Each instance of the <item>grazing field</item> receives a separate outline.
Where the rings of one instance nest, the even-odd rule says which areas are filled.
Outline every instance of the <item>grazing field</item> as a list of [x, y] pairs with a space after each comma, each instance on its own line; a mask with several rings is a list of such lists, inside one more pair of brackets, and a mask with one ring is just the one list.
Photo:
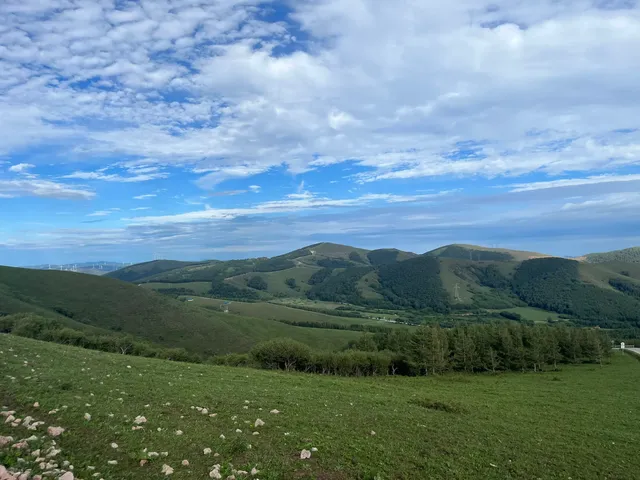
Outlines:
[[516, 308], [503, 309], [494, 311], [502, 311], [507, 312], [516, 313], [521, 315], [523, 319], [532, 321], [540, 323], [541, 322], [546, 322], [549, 317], [554, 321], [560, 321], [559, 314], [532, 307], [514, 307]]
[[[175, 479], [226, 478], [234, 469], [260, 472], [244, 478], [277, 479], [537, 479], [634, 479], [640, 467], [638, 455], [640, 414], [637, 385], [640, 372], [640, 363], [629, 355], [615, 354], [610, 365], [565, 367], [559, 372], [467, 376], [344, 378], [186, 364], [103, 353], [39, 342], [9, 335], [0, 335], [0, 403], [22, 420], [27, 415], [46, 423], [32, 431], [0, 421], [0, 436], [12, 435], [16, 441], [36, 434], [23, 448], [0, 447], [0, 462], [9, 467], [32, 467], [36, 458], [27, 452], [39, 449], [41, 456], [51, 444], [46, 427], [62, 427], [66, 430], [56, 440], [56, 463], [71, 462], [77, 478], [132, 479], [162, 479], [169, 466]], [[300, 459], [302, 449], [311, 451], [311, 458]], [[133, 421], [140, 415], [146, 418], [138, 425]], [[18, 457], [27, 458], [27, 464], [19, 464]]]
[[[337, 316], [305, 310], [293, 307], [289, 307], [265, 302], [257, 302], [253, 303], [243, 302], [232, 302], [227, 305], [230, 313], [251, 317], [288, 321], [293, 321], [319, 323], [328, 323], [342, 325], [367, 325], [397, 327], [402, 325], [367, 318], [358, 318]], [[200, 297], [193, 297], [193, 303], [197, 305], [218, 307], [224, 303], [224, 300], [215, 299]]]

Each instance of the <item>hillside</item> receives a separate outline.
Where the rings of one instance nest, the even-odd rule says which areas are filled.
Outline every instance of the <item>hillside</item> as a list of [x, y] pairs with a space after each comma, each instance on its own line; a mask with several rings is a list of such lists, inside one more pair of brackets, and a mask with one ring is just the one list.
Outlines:
[[444, 246], [426, 253], [428, 255], [442, 258], [461, 259], [475, 261], [522, 261], [534, 258], [550, 257], [548, 255], [535, 252], [485, 247], [475, 245], [455, 244]]
[[0, 314], [31, 312], [58, 319], [75, 328], [80, 324], [99, 328], [109, 332], [123, 332], [163, 346], [184, 348], [189, 351], [207, 355], [231, 352], [246, 352], [257, 342], [268, 338], [291, 337], [317, 348], [332, 350], [345, 346], [349, 340], [357, 338], [356, 332], [295, 327], [271, 320], [230, 315], [206, 309], [162, 295], [135, 285], [108, 278], [68, 272], [43, 271], [4, 267], [0, 267]]
[[[605, 326], [640, 325], [640, 300], [635, 295], [640, 276], [639, 264], [620, 260], [594, 264], [555, 257], [534, 252], [491, 248], [460, 244], [448, 245], [420, 255], [393, 249], [366, 250], [332, 243], [318, 243], [277, 257], [204, 263], [185, 266], [138, 278], [137, 282], [162, 292], [177, 295], [207, 296], [232, 300], [267, 301], [280, 300], [325, 302], [329, 304], [349, 304], [374, 311], [407, 310], [418, 322], [420, 317], [482, 311], [490, 313], [523, 308], [541, 309], [548, 312], [547, 319], [557, 319], [559, 315], [579, 323]], [[530, 310], [530, 317], [539, 319], [542, 315], [536, 310]], [[554, 276], [559, 270], [564, 283], [561, 289], [559, 279]]]
[[640, 262], [640, 247], [632, 247], [626, 249], [607, 252], [599, 253], [591, 253], [579, 258], [581, 260], [591, 263], [620, 262], [639, 264]]
[[105, 276], [129, 282], [136, 282], [148, 277], [151, 277], [177, 269], [201, 264], [203, 262], [186, 262], [170, 260], [157, 260], [148, 262], [141, 263], [125, 267], [106, 274]]
[[[11, 434], [16, 440], [36, 434], [24, 449], [0, 446], [0, 462], [12, 469], [31, 467], [34, 474], [42, 472], [30, 451], [49, 449], [52, 438], [45, 434], [51, 425], [66, 429], [56, 440], [56, 462], [61, 466], [70, 461], [78, 478], [92, 478], [146, 480], [167, 478], [162, 472], [163, 464], [173, 468], [172, 480], [209, 478], [214, 464], [220, 465], [221, 478], [228, 478], [232, 468], [249, 472], [254, 468], [260, 472], [256, 476], [237, 474], [236, 478], [327, 480], [367, 479], [402, 480], [425, 478], [425, 471], [430, 479], [517, 478], [631, 479], [637, 467], [637, 425], [640, 421], [637, 397], [638, 362], [629, 356], [618, 354], [605, 366], [565, 366], [559, 371], [537, 374], [465, 375], [350, 378], [188, 364], [103, 353], [30, 340], [10, 335], [0, 335], [0, 348], [2, 405], [23, 420], [27, 415], [45, 423], [32, 431], [0, 421], [0, 438]], [[134, 417], [145, 416], [141, 429], [132, 429]], [[310, 459], [300, 459], [302, 449], [312, 451]]]

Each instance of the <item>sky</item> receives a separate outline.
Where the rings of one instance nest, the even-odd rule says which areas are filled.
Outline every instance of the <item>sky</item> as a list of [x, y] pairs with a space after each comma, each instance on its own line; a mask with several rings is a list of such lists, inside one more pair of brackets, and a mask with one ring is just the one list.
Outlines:
[[270, 256], [326, 240], [367, 248], [393, 247], [421, 253], [448, 243], [470, 243], [570, 256], [640, 245], [640, 55], [640, 2], [629, 0], [455, 0], [301, 0], [278, 2], [246, 0], [1, 0], [0, 5], [0, 265], [25, 265], [107, 260], [139, 263], [157, 257], [189, 260]]

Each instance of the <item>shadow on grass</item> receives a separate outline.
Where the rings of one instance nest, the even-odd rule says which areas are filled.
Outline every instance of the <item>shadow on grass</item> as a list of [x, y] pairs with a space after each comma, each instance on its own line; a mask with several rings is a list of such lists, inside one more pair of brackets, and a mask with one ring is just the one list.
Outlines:
[[460, 404], [452, 402], [447, 402], [435, 401], [428, 399], [412, 399], [407, 402], [413, 405], [432, 410], [441, 411], [448, 413], [455, 414], [463, 414], [468, 413], [468, 409], [464, 406]]

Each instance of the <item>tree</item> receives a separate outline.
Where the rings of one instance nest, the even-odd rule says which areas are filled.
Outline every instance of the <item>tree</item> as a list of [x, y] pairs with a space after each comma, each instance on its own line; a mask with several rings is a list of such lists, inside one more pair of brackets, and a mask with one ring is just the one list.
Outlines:
[[247, 283], [247, 286], [258, 290], [267, 290], [268, 286], [267, 282], [261, 277], [259, 276], [252, 276]]
[[454, 359], [456, 367], [467, 372], [473, 372], [478, 360], [475, 344], [472, 337], [469, 333], [466, 328], [460, 328], [455, 332], [454, 347]]
[[297, 285], [296, 280], [293, 278], [288, 278], [285, 280], [285, 284], [290, 287], [290, 288], [295, 289]]
[[354, 345], [357, 350], [369, 352], [374, 352], [378, 350], [376, 343], [374, 339], [374, 335], [370, 333], [363, 333]]
[[287, 338], [282, 338], [262, 342], [253, 347], [250, 353], [251, 357], [263, 368], [291, 370], [298, 369], [304, 369], [311, 360], [312, 353], [310, 347], [300, 342]]

